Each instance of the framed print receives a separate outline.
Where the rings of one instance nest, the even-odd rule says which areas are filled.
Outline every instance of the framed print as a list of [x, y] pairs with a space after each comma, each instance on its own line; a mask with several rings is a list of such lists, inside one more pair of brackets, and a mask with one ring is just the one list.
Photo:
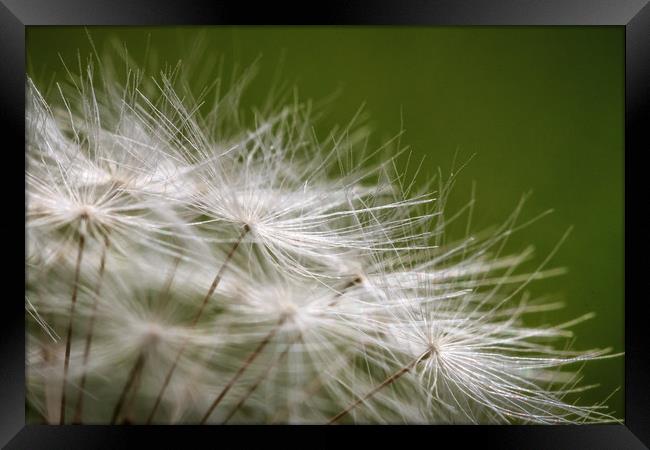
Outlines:
[[[139, 438], [174, 446], [278, 434], [339, 440], [358, 433], [396, 442], [440, 437], [508, 448], [642, 448], [650, 442], [643, 300], [637, 293], [643, 262], [636, 262], [644, 243], [641, 190], [636, 186], [647, 141], [649, 10], [645, 2], [466, 1], [394, 4], [351, 2], [303, 11], [277, 5], [252, 8], [232, 3], [2, 2], [2, 96], [7, 156], [5, 183], [7, 249], [24, 252], [24, 309], [8, 296], [3, 330], [2, 437], [8, 448], [122, 448]], [[16, 286], [18, 277], [5, 270], [5, 286]]]

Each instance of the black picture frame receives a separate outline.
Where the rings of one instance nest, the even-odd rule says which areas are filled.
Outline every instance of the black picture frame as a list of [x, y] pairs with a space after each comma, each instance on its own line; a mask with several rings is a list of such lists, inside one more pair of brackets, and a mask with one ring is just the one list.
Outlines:
[[[646, 283], [642, 253], [647, 247], [647, 221], [644, 217], [643, 152], [649, 149], [650, 87], [650, 7], [647, 0], [466, 0], [356, 1], [291, 4], [238, 2], [151, 0], [0, 0], [0, 120], [3, 130], [0, 147], [7, 162], [0, 178], [4, 194], [0, 228], [3, 234], [3, 249], [8, 262], [0, 273], [5, 294], [2, 300], [0, 351], [0, 444], [12, 449], [63, 448], [122, 448], [141, 438], [150, 448], [180, 448], [195, 447], [198, 439], [214, 447], [237, 435], [237, 446], [247, 448], [252, 437], [284, 438], [283, 443], [311, 447], [325, 447], [330, 441], [348, 439], [351, 434], [362, 433], [373, 441], [403, 445], [418, 440], [434, 447], [445, 441], [461, 446], [469, 442], [501, 448], [531, 449], [544, 448], [635, 449], [650, 446], [650, 366], [644, 296], [638, 294]], [[19, 300], [19, 277], [20, 265], [13, 262], [24, 252], [24, 227], [19, 218], [24, 213], [24, 163], [19, 150], [24, 145], [25, 27], [35, 25], [204, 25], [251, 24], [432, 25], [514, 26], [521, 25], [605, 25], [625, 27], [625, 392], [625, 425], [541, 426], [331, 427], [294, 426], [287, 434], [287, 427], [103, 426], [54, 426], [25, 424], [25, 402], [24, 307]], [[308, 435], [318, 438], [314, 441], [306, 441]]]

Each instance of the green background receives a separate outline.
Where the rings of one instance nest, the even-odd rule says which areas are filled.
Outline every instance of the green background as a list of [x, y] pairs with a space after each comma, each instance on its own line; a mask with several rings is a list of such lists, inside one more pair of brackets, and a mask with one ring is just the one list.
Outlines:
[[[567, 267], [569, 274], [533, 283], [532, 294], [557, 294], [567, 305], [563, 310], [545, 313], [539, 320], [558, 323], [594, 310], [596, 317], [575, 327], [575, 348], [612, 347], [617, 352], [624, 351], [623, 226], [624, 88], [624, 29], [620, 27], [246, 27], [90, 27], [90, 33], [100, 54], [113, 37], [125, 42], [134, 59], [141, 58], [149, 35], [152, 53], [162, 60], [186, 59], [196, 37], [202, 35], [208, 52], [200, 58], [224, 57], [226, 75], [235, 63], [244, 68], [261, 55], [260, 72], [242, 104], [245, 108], [263, 99], [281, 61], [281, 78], [297, 86], [301, 98], [323, 99], [338, 90], [340, 94], [327, 107], [328, 114], [321, 126], [321, 136], [333, 123], [346, 123], [364, 101], [377, 144], [399, 132], [402, 113], [406, 133], [401, 142], [409, 144], [415, 158], [427, 157], [417, 182], [425, 182], [440, 166], [447, 175], [457, 152], [456, 165], [474, 157], [461, 174], [450, 203], [451, 210], [463, 205], [469, 198], [472, 182], [476, 181], [475, 231], [500, 222], [510, 214], [523, 193], [533, 191], [522, 216], [529, 219], [551, 207], [555, 212], [514, 236], [509, 246], [514, 251], [531, 242], [537, 248], [537, 264], [550, 252], [570, 225], [575, 229], [553, 260], [550, 267]], [[92, 50], [84, 29], [77, 27], [28, 27], [27, 34], [28, 73], [41, 85], [65, 78], [59, 55], [69, 64], [74, 64], [78, 49], [83, 56]], [[600, 383], [599, 387], [582, 395], [584, 402], [599, 402], [621, 387], [606, 403], [623, 418], [624, 359], [620, 357], [587, 364], [584, 370], [584, 384]]]

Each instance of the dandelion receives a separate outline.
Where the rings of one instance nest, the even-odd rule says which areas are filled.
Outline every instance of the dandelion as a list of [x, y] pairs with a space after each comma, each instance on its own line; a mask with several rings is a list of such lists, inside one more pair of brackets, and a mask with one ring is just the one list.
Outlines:
[[[472, 234], [473, 199], [450, 217], [446, 199], [457, 181], [457, 171], [446, 181], [441, 175], [418, 192], [399, 167], [398, 158], [407, 153], [398, 137], [372, 151], [361, 113], [323, 139], [314, 132], [319, 112], [312, 102], [300, 102], [296, 95], [277, 95], [249, 115], [240, 99], [255, 72], [253, 68], [234, 78], [227, 90], [221, 78], [195, 94], [179, 63], [150, 76], [126, 57], [124, 76], [107, 60], [96, 56], [75, 73], [64, 65], [68, 80], [47, 95], [27, 80], [27, 255], [26, 313], [28, 317], [27, 378], [29, 408], [45, 423], [143, 423], [597, 423], [617, 420], [603, 405], [580, 405], [577, 395], [591, 386], [581, 385], [578, 365], [613, 356], [608, 348], [583, 351], [570, 349], [571, 327], [592, 315], [558, 324], [531, 325], [538, 314], [562, 306], [548, 298], [531, 299], [526, 287], [536, 280], [563, 274], [563, 269], [547, 268], [554, 251], [533, 271], [522, 269], [533, 257], [532, 247], [513, 253], [504, 252], [509, 237], [529, 225], [519, 222], [523, 201], [500, 227]], [[466, 237], [452, 241], [448, 229], [467, 216]]]

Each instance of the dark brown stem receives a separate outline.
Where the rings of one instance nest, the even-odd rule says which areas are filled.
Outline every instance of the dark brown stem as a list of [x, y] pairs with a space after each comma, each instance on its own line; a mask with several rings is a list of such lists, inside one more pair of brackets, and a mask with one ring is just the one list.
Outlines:
[[289, 352], [292, 346], [296, 341], [300, 340], [302, 335], [299, 334], [296, 338], [291, 341], [280, 355], [272, 364], [268, 365], [267, 369], [262, 373], [249, 389], [247, 392], [239, 401], [224, 420], [221, 424], [226, 424], [234, 415], [241, 407], [245, 402], [254, 392], [259, 386], [266, 378], [274, 367], [276, 367], [285, 359]]
[[271, 330], [260, 343], [253, 352], [250, 353], [242, 365], [222, 390], [213, 402], [199, 424], [204, 424], [218, 405], [235, 383], [252, 363], [257, 358], [279, 330], [286, 319], [284, 316]]
[[[290, 342], [280, 356], [271, 364], [267, 368], [235, 406], [221, 424], [226, 424], [241, 407], [268, 375], [274, 367], [281, 363], [288, 354], [290, 349], [294, 343], [302, 338], [302, 334], [300, 334]], [[362, 282], [361, 277], [356, 277], [356, 278], [348, 282], [335, 296], [334, 300], [327, 305], [332, 308], [338, 304], [343, 294], [349, 289]]]
[[[301, 397], [304, 399], [308, 399], [317, 393], [321, 388], [323, 383], [321, 377], [317, 377], [319, 376], [313, 378], [311, 382], [308, 384], [306, 390], [305, 388]], [[289, 414], [291, 408], [298, 402], [292, 402], [276, 413], [271, 420], [271, 424], [276, 423], [282, 418]]]
[[330, 302], [328, 306], [331, 307], [335, 306], [340, 302], [341, 298], [346, 291], [351, 288], [357, 285], [362, 283], [362, 279], [359, 277], [357, 277], [347, 283], [335, 296], [334, 301]]
[[124, 415], [123, 424], [131, 424], [135, 422], [132, 418], [133, 412], [133, 407], [137, 392], [141, 384], [144, 365], [143, 362], [143, 367], [138, 371], [134, 378], [134, 381], [131, 388], [131, 394], [128, 399], [123, 409], [127, 412]]
[[73, 323], [73, 318], [77, 299], [80, 270], [85, 243], [85, 237], [81, 233], [79, 236], [78, 251], [76, 263], [73, 288], [71, 298], [71, 305], [66, 337], [66, 346], [64, 362], [64, 370], [62, 384], [62, 389], [60, 409], [60, 418], [59, 422], [63, 425], [65, 421], [66, 395], [67, 376], [68, 374], [70, 354]]
[[[266, 378], [273, 368], [282, 362], [287, 355], [291, 347], [294, 343], [302, 338], [302, 334], [300, 334], [290, 342], [280, 356], [271, 364], [267, 368], [249, 389], [245, 395], [240, 400], [231, 411], [222, 423], [222, 424], [226, 424], [253, 393], [257, 388]], [[335, 296], [335, 299], [327, 306], [332, 307], [337, 305], [345, 291], [361, 282], [361, 278], [357, 277], [346, 284]]]
[[[249, 225], [245, 225], [239, 237], [232, 246], [223, 263], [217, 273], [206, 295], [203, 300], [201, 305], [190, 326], [194, 328], [198, 322], [209, 300], [218, 286], [224, 273], [237, 249], [250, 229]], [[187, 346], [187, 339], [182, 344], [173, 361], [172, 365], [167, 373], [162, 386], [157, 396], [152, 409], [145, 423], [150, 424], [154, 417], [161, 402], [164, 393], [170, 381], [182, 354]]]
[[[106, 256], [110, 242], [106, 236], [102, 250], [100, 261], [98, 280], [95, 290], [95, 294], [93, 302], [91, 318], [86, 336], [85, 345], [82, 364], [85, 369], [88, 361], [92, 340], [97, 307], [99, 302], [99, 297], [101, 290], [105, 268]], [[73, 419], [73, 423], [81, 424], [84, 396], [84, 391], [87, 373], [84, 369], [80, 383], [78, 398]]]
[[[295, 400], [282, 409], [276, 412], [276, 413], [271, 420], [271, 423], [278, 423], [278, 421], [286, 416], [288, 416], [292, 408], [297, 404], [302, 403], [311, 398], [320, 391], [324, 383], [322, 378], [317, 375], [308, 383], [306, 388], [304, 389], [300, 399]], [[352, 364], [354, 358], [347, 355], [345, 365]]]
[[[328, 307], [333, 307], [337, 305], [347, 290], [363, 282], [361, 277], [357, 276], [344, 285], [339, 292], [335, 295], [333, 300], [328, 304]], [[271, 366], [260, 378], [243, 399], [243, 400], [239, 402], [235, 408], [223, 423], [225, 424], [231, 417], [234, 413], [252, 393], [256, 389], [258, 384], [267, 376], [273, 366]], [[322, 384], [319, 377], [317, 377], [311, 382], [310, 382], [306, 391], [307, 394], [312, 394], [318, 391]], [[287, 348], [274, 364], [277, 365], [286, 355], [290, 347], [295, 341], [295, 340], [286, 347]], [[272, 421], [274, 421], [289, 409], [288, 408], [283, 411], [277, 412]], [[299, 334], [296, 339], [302, 339], [302, 334]]]
[[391, 375], [365, 395], [352, 403], [343, 410], [334, 416], [328, 421], [327, 425], [333, 424], [360, 404], [368, 399], [385, 387], [396, 381], [406, 373], [410, 371], [415, 365], [419, 361], [427, 357], [428, 351], [426, 354], [415, 359]]
[[[271, 364], [267, 368], [249, 389], [245, 395], [240, 400], [231, 411], [222, 423], [222, 424], [226, 424], [253, 393], [257, 388], [266, 378], [273, 368], [282, 362], [295, 342], [302, 339], [302, 334], [298, 334], [287, 346], [280, 356]], [[328, 304], [328, 307], [333, 307], [337, 305], [345, 291], [362, 282], [361, 277], [356, 277], [356, 278], [348, 282], [335, 296], [334, 300]]]
[[[223, 424], [227, 423], [264, 380], [275, 366], [281, 363], [287, 355], [290, 349], [295, 342], [302, 339], [302, 334], [298, 334], [287, 346], [280, 356], [271, 364], [267, 368], [249, 389], [245, 395], [240, 400], [231, 411], [222, 423]], [[334, 307], [339, 303], [342, 296], [347, 290], [361, 283], [362, 281], [360, 277], [356, 277], [345, 285], [335, 296], [334, 300], [328, 304], [328, 307]]]
[[[169, 295], [179, 264], [182, 259], [182, 255], [176, 256], [176, 258], [173, 266], [168, 276], [160, 295], [160, 301], [167, 300], [169, 299]], [[131, 408], [134, 400], [137, 395], [140, 384], [139, 382], [142, 371], [142, 368], [137, 375], [137, 380], [133, 386], [131, 390], [131, 394], [130, 399], [127, 405], [127, 408]], [[132, 423], [129, 418], [124, 419], [124, 423]]]
[[118, 400], [114, 408], [110, 424], [112, 425], [116, 423], [121, 410], [127, 395], [131, 387], [141, 371], [144, 365], [145, 359], [145, 352], [141, 351], [132, 368], [130, 371], [125, 384]]

